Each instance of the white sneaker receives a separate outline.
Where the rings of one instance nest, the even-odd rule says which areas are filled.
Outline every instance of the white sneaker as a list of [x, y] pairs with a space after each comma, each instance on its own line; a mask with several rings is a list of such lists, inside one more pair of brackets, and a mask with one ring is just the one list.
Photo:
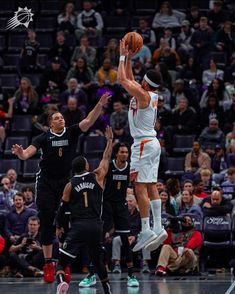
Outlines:
[[57, 290], [56, 294], [66, 294], [68, 290], [69, 286], [66, 282], [62, 281], [64, 282], [61, 282], [59, 285], [58, 283]]
[[164, 230], [166, 229], [162, 229], [159, 233], [156, 233], [156, 235], [157, 237], [153, 240], [147, 244], [145, 245], [144, 249], [150, 251], [150, 252], [155, 250], [167, 239], [168, 235], [166, 231]]
[[153, 230], [147, 229], [149, 230], [141, 231], [138, 238], [137, 243], [134, 247], [133, 250], [133, 252], [136, 252], [140, 250], [146, 246], [157, 238], [157, 236]]

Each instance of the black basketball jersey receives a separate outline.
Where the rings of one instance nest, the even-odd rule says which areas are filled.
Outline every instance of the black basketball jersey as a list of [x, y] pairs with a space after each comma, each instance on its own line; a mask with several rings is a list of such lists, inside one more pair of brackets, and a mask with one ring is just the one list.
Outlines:
[[116, 165], [115, 160], [111, 161], [110, 163], [108, 172], [106, 176], [106, 182], [104, 192], [104, 200], [108, 200], [117, 202], [125, 200], [126, 196], [126, 192], [129, 182], [129, 177], [130, 167], [128, 162], [126, 162], [126, 166], [122, 169], [119, 169]]
[[82, 17], [81, 15], [82, 21], [82, 25], [87, 28], [87, 27], [91, 27], [95, 28], [97, 25], [97, 21], [95, 15], [96, 12], [94, 10], [93, 13], [89, 14], [82, 13]]
[[97, 182], [94, 174], [89, 172], [79, 175], [75, 175], [71, 180], [72, 188], [70, 202], [71, 219], [101, 219], [102, 208], [103, 194], [103, 190]]
[[80, 131], [78, 124], [69, 127], [64, 129], [62, 133], [58, 134], [54, 133], [50, 130], [38, 136], [33, 140], [32, 145], [41, 151], [41, 157], [42, 159], [39, 164], [41, 170], [41, 174], [54, 179], [68, 178], [70, 175], [71, 167], [71, 163], [74, 156]]

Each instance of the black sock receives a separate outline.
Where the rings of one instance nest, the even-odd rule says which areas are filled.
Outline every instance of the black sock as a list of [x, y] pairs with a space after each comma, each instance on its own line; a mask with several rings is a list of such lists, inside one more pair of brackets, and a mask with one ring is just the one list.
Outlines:
[[102, 284], [104, 291], [105, 294], [112, 294], [111, 290], [111, 286], [110, 285], [109, 280], [105, 280], [107, 281], [102, 281]]
[[129, 267], [128, 268], [128, 276], [132, 276], [133, 274], [133, 266]]
[[59, 284], [64, 281], [64, 274], [60, 273], [61, 274], [57, 274], [56, 277], [57, 284]]
[[45, 264], [53, 263], [52, 262], [52, 258], [45, 258]]

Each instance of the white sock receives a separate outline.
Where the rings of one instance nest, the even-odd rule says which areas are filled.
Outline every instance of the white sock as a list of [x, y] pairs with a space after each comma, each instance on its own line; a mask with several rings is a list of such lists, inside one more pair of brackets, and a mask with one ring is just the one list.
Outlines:
[[150, 201], [150, 205], [153, 217], [153, 230], [156, 232], [160, 232], [162, 229], [161, 212], [161, 199], [158, 199]]
[[145, 218], [141, 218], [141, 224], [142, 230], [141, 231], [149, 230], [150, 228], [150, 226], [149, 217]]

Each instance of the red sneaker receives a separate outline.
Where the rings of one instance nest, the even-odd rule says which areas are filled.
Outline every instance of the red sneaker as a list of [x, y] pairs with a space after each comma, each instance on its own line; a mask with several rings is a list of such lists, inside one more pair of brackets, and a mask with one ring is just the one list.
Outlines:
[[65, 269], [64, 281], [68, 284], [69, 284], [71, 280], [71, 275], [70, 268], [68, 265]]
[[45, 266], [43, 268], [44, 275], [44, 279], [45, 283], [53, 283], [55, 279], [55, 271], [54, 264], [52, 263], [47, 263], [49, 264], [45, 264]]
[[166, 276], [167, 274], [166, 268], [162, 266], [158, 266], [155, 272], [155, 275], [160, 276]]

